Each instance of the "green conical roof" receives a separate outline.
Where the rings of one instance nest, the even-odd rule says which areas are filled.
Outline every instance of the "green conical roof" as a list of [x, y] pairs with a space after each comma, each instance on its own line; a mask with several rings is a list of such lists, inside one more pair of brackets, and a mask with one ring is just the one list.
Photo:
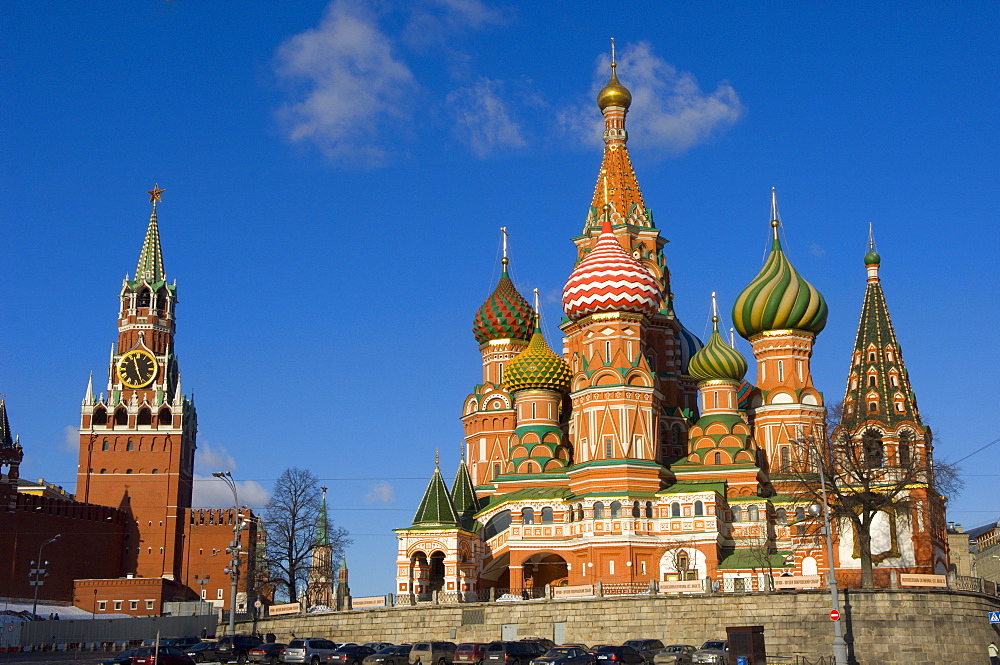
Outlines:
[[565, 393], [569, 390], [572, 374], [568, 363], [549, 348], [542, 334], [536, 314], [535, 329], [528, 346], [508, 363], [504, 375], [503, 382], [509, 392], [527, 389], [546, 389]]
[[5, 399], [0, 398], [0, 448], [14, 448], [14, 443], [10, 427], [5, 404]]
[[327, 487], [322, 487], [322, 499], [320, 512], [316, 522], [315, 533], [315, 544], [319, 546], [330, 546], [329, 527], [326, 493]]
[[153, 206], [149, 223], [137, 266], [135, 277], [136, 281], [145, 281], [151, 284], [163, 281], [165, 277], [162, 254], [159, 237], [156, 210], [156, 203], [159, 199], [157, 195], [152, 202]]
[[470, 531], [474, 531], [475, 521], [474, 516], [479, 508], [478, 501], [468, 469], [463, 456], [454, 481], [450, 495], [454, 509], [459, 517], [462, 528]]
[[436, 465], [432, 476], [422, 499], [413, 520], [413, 526], [440, 526], [459, 527], [459, 517], [452, 502], [446, 485], [441, 475], [439, 467]]
[[742, 380], [748, 369], [747, 361], [742, 354], [728, 344], [721, 336], [718, 329], [718, 316], [713, 316], [713, 332], [707, 344], [692, 357], [688, 366], [688, 374], [701, 381], [724, 379], [738, 381]]
[[817, 333], [822, 332], [827, 319], [828, 309], [824, 297], [797, 272], [783, 252], [777, 232], [780, 222], [776, 219], [771, 222], [774, 230], [771, 252], [763, 268], [754, 280], [740, 294], [733, 307], [733, 323], [740, 335], [746, 339], [762, 332], [772, 330], [791, 329]]

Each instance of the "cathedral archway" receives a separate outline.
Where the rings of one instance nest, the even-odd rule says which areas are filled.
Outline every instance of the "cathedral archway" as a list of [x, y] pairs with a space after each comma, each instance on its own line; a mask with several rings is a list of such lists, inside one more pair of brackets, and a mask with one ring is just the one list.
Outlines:
[[439, 550], [432, 553], [429, 561], [428, 588], [429, 592], [439, 591], [444, 588], [445, 576], [445, 554]]
[[547, 552], [539, 552], [528, 557], [522, 564], [524, 579], [524, 588], [541, 588], [547, 585], [556, 586], [568, 584], [568, 569], [567, 562], [559, 555]]

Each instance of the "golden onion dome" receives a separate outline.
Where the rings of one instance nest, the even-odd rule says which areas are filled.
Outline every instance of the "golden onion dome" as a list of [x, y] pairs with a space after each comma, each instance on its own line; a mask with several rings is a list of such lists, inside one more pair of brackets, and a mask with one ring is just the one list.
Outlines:
[[598, 106], [602, 111], [611, 106], [616, 106], [628, 109], [632, 101], [632, 96], [629, 90], [620, 83], [616, 75], [616, 63], [612, 62], [611, 65], [612, 70], [609, 82], [602, 88], [597, 97]]

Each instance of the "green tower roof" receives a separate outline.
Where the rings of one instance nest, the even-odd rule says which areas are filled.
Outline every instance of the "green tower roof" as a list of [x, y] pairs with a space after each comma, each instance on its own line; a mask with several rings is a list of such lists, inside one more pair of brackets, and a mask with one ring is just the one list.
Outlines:
[[463, 454], [450, 494], [453, 507], [459, 518], [462, 528], [471, 531], [475, 531], [475, 521], [474, 516], [480, 507]]
[[158, 186], [154, 186], [154, 190], [149, 191], [152, 210], [146, 234], [139, 258], [135, 276], [136, 281], [145, 281], [151, 284], [163, 281], [165, 277], [162, 254], [159, 236], [156, 210], [157, 202], [161, 201], [160, 196], [164, 190], [159, 189]]
[[451, 500], [448, 490], [440, 472], [439, 466], [436, 461], [435, 469], [422, 499], [413, 520], [413, 526], [436, 526], [459, 527], [459, 517]]
[[503, 271], [495, 289], [479, 309], [474, 320], [473, 330], [475, 337], [480, 344], [499, 339], [515, 339], [525, 341], [529, 339], [531, 334], [532, 311], [529, 305], [519, 293], [510, 278], [507, 269], [508, 258], [504, 257], [503, 262]]
[[719, 316], [712, 316], [713, 332], [707, 344], [692, 357], [688, 366], [688, 374], [701, 381], [705, 381], [717, 379], [726, 379], [736, 381], [741, 381], [748, 369], [747, 361], [742, 354], [728, 344], [721, 336], [718, 329]]
[[572, 375], [568, 363], [549, 348], [540, 329], [537, 315], [536, 314], [534, 332], [528, 346], [507, 364], [503, 380], [505, 387], [512, 393], [519, 390], [530, 389], [546, 389], [566, 393], [569, 389]]
[[330, 546], [329, 527], [328, 513], [326, 493], [327, 487], [322, 487], [322, 495], [321, 508], [317, 520], [315, 530], [315, 544], [318, 546]]

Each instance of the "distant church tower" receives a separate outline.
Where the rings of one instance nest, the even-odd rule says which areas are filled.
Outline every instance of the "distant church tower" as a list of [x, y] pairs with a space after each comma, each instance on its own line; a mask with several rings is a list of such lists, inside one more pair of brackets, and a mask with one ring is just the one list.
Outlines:
[[328, 488], [322, 486], [322, 504], [320, 513], [317, 518], [311, 564], [306, 592], [306, 601], [307, 609], [313, 607], [321, 607], [333, 609], [338, 609], [335, 602], [334, 585], [334, 578], [332, 564], [332, 546], [329, 533], [329, 525], [326, 493]]
[[351, 597], [348, 579], [348, 570], [345, 555], [342, 559], [338, 572], [338, 579], [336, 591], [336, 609], [339, 611], [351, 609]]
[[[860, 447], [860, 453], [869, 467], [900, 467], [920, 474], [931, 469], [933, 457], [932, 432], [922, 421], [887, 306], [879, 275], [881, 258], [870, 238], [868, 252], [864, 258], [867, 274], [866, 291], [853, 352], [840, 422], [833, 435], [838, 442]], [[894, 529], [886, 528], [884, 552], [872, 552], [876, 564], [913, 567], [922, 572], [945, 573], [947, 569], [945, 511], [943, 498], [924, 483], [914, 483], [908, 491], [912, 504], [911, 519], [901, 519]]]
[[106, 393], [95, 394], [91, 376], [81, 406], [80, 448], [76, 499], [126, 510], [134, 527], [127, 536], [122, 569], [141, 577], [179, 579], [183, 561], [182, 549], [186, 510], [191, 507], [194, 458], [196, 446], [197, 420], [194, 404], [182, 394], [178, 362], [174, 350], [177, 296], [176, 283], [168, 284], [164, 270], [157, 219], [157, 205], [164, 190], [155, 187], [149, 193], [152, 210], [134, 278], [125, 277], [119, 294], [118, 339], [112, 346], [109, 361]]

